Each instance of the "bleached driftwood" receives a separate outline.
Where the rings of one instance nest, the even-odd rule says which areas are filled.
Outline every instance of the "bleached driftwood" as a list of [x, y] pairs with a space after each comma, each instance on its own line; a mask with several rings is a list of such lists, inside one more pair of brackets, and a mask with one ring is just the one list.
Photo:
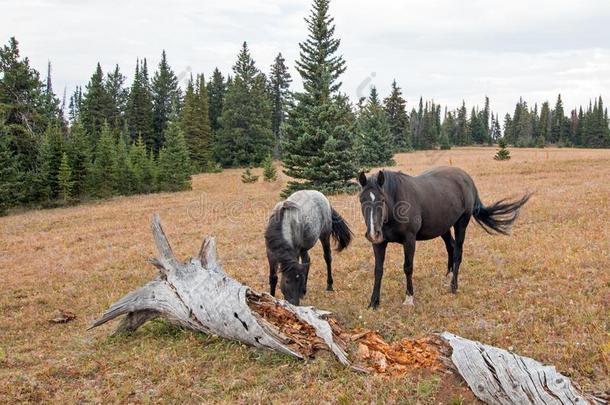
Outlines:
[[[357, 366], [353, 366], [343, 346], [334, 334], [327, 317], [331, 313], [310, 307], [296, 307], [287, 302], [254, 291], [230, 277], [223, 270], [217, 258], [214, 238], [205, 238], [198, 256], [183, 263], [176, 259], [161, 226], [159, 216], [154, 215], [152, 229], [159, 256], [149, 261], [159, 269], [159, 277], [125, 296], [111, 306], [90, 328], [96, 327], [122, 315], [126, 315], [114, 333], [134, 331], [147, 321], [159, 317], [181, 326], [197, 331], [239, 341], [255, 347], [262, 347], [300, 358], [308, 357], [306, 353], [299, 351], [299, 345], [289, 346], [290, 340], [280, 330], [279, 326], [270, 323], [248, 305], [248, 297], [263, 297], [293, 314], [301, 321], [314, 329], [316, 334], [341, 363], [362, 370]], [[606, 404], [605, 400], [580, 393], [566, 376], [559, 373], [551, 366], [545, 366], [535, 360], [445, 332], [439, 335], [451, 351], [450, 366], [462, 376], [472, 391], [480, 400], [492, 404]]]
[[[247, 293], [257, 294], [247, 287], [227, 275], [223, 270], [217, 258], [214, 238], [205, 238], [197, 258], [193, 258], [184, 263], [179, 262], [175, 257], [160, 223], [159, 215], [153, 217], [152, 230], [159, 255], [158, 259], [149, 260], [159, 269], [159, 277], [125, 296], [110, 307], [99, 320], [95, 321], [91, 328], [101, 325], [121, 315], [127, 315], [114, 332], [132, 332], [147, 321], [157, 317], [163, 318], [175, 324], [197, 331], [239, 341], [255, 347], [263, 347], [300, 358], [304, 357], [303, 353], [288, 346], [286, 337], [254, 313], [248, 305], [246, 298]], [[321, 338], [342, 364], [349, 364], [347, 355], [335, 341], [329, 323], [324, 319], [329, 313], [310, 307], [296, 307], [284, 301], [276, 300], [277, 304], [282, 306], [292, 312], [301, 320], [315, 329], [317, 336]]]
[[580, 394], [568, 378], [560, 373], [552, 366], [546, 366], [531, 358], [520, 356], [506, 350], [463, 338], [444, 331], [441, 336], [452, 348], [451, 361], [476, 396], [485, 403], [505, 405], [538, 404], [552, 405], [573, 404], [602, 404], [607, 403], [596, 397]]

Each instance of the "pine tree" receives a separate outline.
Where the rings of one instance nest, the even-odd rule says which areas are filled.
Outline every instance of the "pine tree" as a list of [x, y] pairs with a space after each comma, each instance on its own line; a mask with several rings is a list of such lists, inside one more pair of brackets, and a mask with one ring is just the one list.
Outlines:
[[462, 146], [470, 144], [468, 125], [467, 112], [464, 100], [461, 106], [458, 111], [456, 138], [454, 144]]
[[219, 120], [222, 113], [227, 84], [218, 68], [213, 71], [212, 77], [207, 86], [209, 98], [209, 113], [210, 123], [213, 133], [216, 134], [220, 127]]
[[498, 143], [499, 143], [499, 148], [494, 157], [494, 159], [499, 161], [508, 160], [510, 159], [510, 152], [507, 148], [507, 144], [503, 137], [501, 138]]
[[259, 176], [251, 173], [251, 168], [246, 168], [243, 173], [242, 172], [241, 179], [242, 183], [248, 184], [251, 183], [256, 183], [258, 180]]
[[502, 133], [499, 120], [499, 115], [497, 112], [495, 119], [493, 119], [491, 129], [491, 138], [492, 142], [496, 142], [497, 141], [502, 137]]
[[551, 143], [562, 143], [566, 141], [567, 135], [567, 122], [566, 118], [564, 114], [563, 103], [559, 93], [555, 108], [552, 113], [552, 117], [550, 139]]
[[49, 125], [44, 135], [39, 149], [37, 173], [34, 186], [37, 200], [46, 203], [57, 198], [59, 191], [58, 180], [58, 174], [63, 152], [62, 137], [61, 129], [56, 125]]
[[112, 110], [111, 99], [104, 84], [104, 75], [100, 64], [98, 63], [95, 71], [86, 87], [82, 102], [81, 111], [82, 122], [86, 132], [90, 140], [91, 145], [95, 146], [100, 135], [102, 127], [108, 122]]
[[41, 134], [49, 124], [45, 100], [45, 86], [36, 70], [30, 67], [28, 58], [21, 58], [17, 41], [13, 36], [7, 45], [0, 48], [0, 121], [4, 122], [4, 132], [7, 139], [7, 146], [18, 163], [18, 166], [26, 173], [36, 170], [38, 150], [38, 142]]
[[188, 149], [183, 133], [177, 122], [170, 122], [165, 133], [165, 144], [159, 153], [158, 166], [158, 183], [160, 191], [179, 191], [191, 189], [191, 167]]
[[276, 57], [274, 63], [271, 67], [270, 82], [270, 88], [272, 107], [272, 128], [275, 138], [274, 156], [279, 159], [280, 153], [281, 127], [286, 117], [286, 108], [289, 101], [289, 87], [292, 80], [284, 59], [280, 52]]
[[263, 165], [263, 177], [265, 181], [270, 182], [276, 181], [277, 177], [277, 171], [274, 165], [273, 164], [273, 160], [271, 155], [268, 155], [266, 159], [264, 160]]
[[297, 70], [302, 78], [304, 91], [295, 95], [295, 106], [290, 109], [286, 123], [285, 140], [282, 144], [282, 157], [284, 165], [284, 173], [294, 178], [283, 192], [284, 196], [298, 189], [311, 188], [331, 193], [345, 191], [352, 187], [350, 181], [355, 175], [358, 169], [355, 161], [352, 143], [354, 127], [352, 110], [347, 99], [338, 93], [341, 85], [340, 76], [346, 69], [345, 62], [341, 56], [336, 55], [341, 41], [334, 37], [334, 19], [328, 14], [329, 0], [314, 0], [311, 12], [306, 21], [309, 33], [307, 39], [300, 44], [300, 58], [297, 62]]
[[131, 165], [133, 172], [133, 189], [135, 193], [150, 193], [156, 190], [156, 178], [155, 161], [147, 153], [145, 145], [141, 135], [130, 148], [129, 155]]
[[15, 156], [11, 149], [8, 136], [6, 134], [4, 126], [0, 119], [0, 216], [6, 215], [8, 208], [18, 205], [23, 197], [23, 174], [19, 165], [19, 161]]
[[173, 109], [180, 103], [181, 94], [177, 78], [167, 61], [165, 50], [163, 50], [160, 62], [153, 78], [151, 88], [153, 108], [152, 117], [154, 150], [158, 150], [162, 147], [163, 141], [163, 134], [167, 127]]
[[412, 147], [409, 120], [406, 110], [406, 102], [402, 95], [401, 90], [394, 79], [391, 86], [391, 93], [384, 101], [384, 107], [388, 117], [394, 150], [398, 152], [409, 151]]
[[197, 77], [197, 82], [193, 84], [193, 78], [189, 81], [184, 99], [184, 104], [181, 113], [180, 125], [185, 137], [189, 151], [190, 158], [194, 171], [199, 172], [204, 171], [210, 168], [212, 164], [212, 137], [209, 119], [209, 113], [208, 98], [204, 79], [202, 75]]
[[256, 67], [254, 61], [251, 57], [246, 43], [244, 42], [236, 63], [233, 68], [235, 75], [232, 82], [228, 87], [220, 120], [221, 128], [218, 133], [216, 146], [216, 155], [223, 166], [232, 167], [239, 166], [260, 165], [266, 156], [272, 152], [274, 143], [273, 133], [271, 129], [271, 103], [268, 96], [266, 78]]
[[59, 198], [65, 203], [71, 200], [73, 183], [72, 176], [72, 171], [70, 165], [69, 159], [67, 153], [63, 152], [61, 162], [60, 164], [57, 177], [59, 192]]
[[135, 184], [135, 176], [131, 162], [130, 155], [130, 150], [125, 139], [129, 134], [123, 134], [119, 136], [115, 148], [115, 157], [112, 168], [112, 179], [114, 183], [114, 188], [119, 195], [128, 195], [134, 192]]
[[76, 120], [70, 128], [66, 151], [71, 165], [72, 193], [72, 197], [83, 197], [86, 191], [88, 173], [91, 169], [91, 148], [84, 129], [80, 120]]
[[110, 100], [109, 105], [109, 112], [107, 118], [109, 125], [114, 129], [121, 129], [124, 125], [124, 112], [126, 107], [128, 96], [128, 90], [124, 87], [125, 79], [124, 75], [120, 72], [120, 68], [116, 64], [114, 71], [106, 75], [104, 86]]
[[83, 103], [83, 97], [82, 90], [81, 86], [76, 86], [75, 90], [70, 99], [68, 116], [71, 124], [81, 118], [80, 115]]
[[93, 163], [88, 178], [88, 185], [91, 195], [103, 198], [111, 196], [115, 194], [115, 184], [113, 175], [116, 158], [116, 149], [114, 137], [109, 126], [106, 123], [102, 128], [100, 137], [96, 148]]
[[357, 120], [357, 137], [355, 143], [355, 149], [358, 156], [359, 165], [363, 168], [369, 169], [373, 167], [392, 165], [394, 162], [392, 158], [394, 149], [392, 142], [392, 137], [387, 115], [379, 101], [377, 91], [375, 87], [371, 87], [370, 93], [367, 104], [360, 113]]
[[130, 134], [131, 140], [135, 140], [138, 136], [142, 136], [148, 148], [152, 148], [156, 151], [156, 139], [153, 132], [153, 110], [152, 97], [150, 90], [146, 60], [142, 62], [137, 61], [134, 79], [129, 95], [126, 112], [127, 121]]

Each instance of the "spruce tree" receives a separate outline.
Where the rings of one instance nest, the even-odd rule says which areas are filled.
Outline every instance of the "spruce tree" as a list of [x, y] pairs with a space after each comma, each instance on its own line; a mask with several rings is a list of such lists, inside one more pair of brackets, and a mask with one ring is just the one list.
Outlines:
[[179, 191], [191, 189], [191, 168], [188, 149], [182, 130], [177, 122], [170, 122], [165, 133], [165, 144], [159, 153], [158, 166], [158, 183], [160, 191]]
[[0, 121], [0, 216], [6, 215], [8, 208], [18, 205], [23, 197], [23, 174], [19, 165], [19, 161], [15, 156], [11, 149], [8, 136], [6, 134], [2, 121]]
[[458, 109], [457, 122], [457, 127], [455, 143], [457, 145], [463, 146], [470, 143], [469, 136], [467, 116], [467, 112], [464, 100], [462, 106]]
[[114, 129], [121, 129], [124, 125], [124, 112], [126, 107], [128, 96], [128, 91], [125, 87], [124, 89], [125, 79], [124, 75], [120, 72], [120, 68], [117, 64], [114, 70], [110, 73], [107, 74], [104, 85], [108, 96], [110, 100], [109, 105], [109, 112], [107, 118], [109, 125]]
[[289, 100], [289, 87], [292, 80], [284, 59], [280, 52], [276, 57], [274, 63], [271, 67], [271, 72], [269, 81], [272, 104], [272, 128], [275, 138], [274, 156], [279, 159], [280, 153], [281, 127], [286, 117], [286, 110]]
[[395, 151], [400, 152], [409, 151], [412, 147], [409, 120], [406, 110], [406, 101], [402, 96], [402, 92], [395, 79], [391, 85], [391, 91], [389, 96], [384, 101], [384, 108], [387, 114], [392, 138], [392, 141]]
[[228, 87], [220, 120], [221, 127], [217, 135], [216, 150], [216, 155], [223, 166], [230, 167], [256, 165], [260, 165], [266, 156], [272, 152], [274, 143], [273, 133], [271, 129], [271, 103], [268, 96], [266, 78], [256, 67], [254, 61], [251, 57], [246, 43], [244, 42], [236, 63], [233, 69], [235, 76]]
[[88, 176], [88, 185], [91, 195], [103, 198], [111, 196], [115, 194], [114, 170], [116, 158], [116, 149], [114, 137], [107, 123], [102, 128], [98, 144], [95, 150], [95, 154], [92, 166]]
[[112, 102], [104, 83], [104, 75], [100, 64], [98, 63], [95, 71], [86, 87], [82, 102], [81, 111], [82, 122], [86, 132], [90, 140], [91, 145], [95, 146], [100, 135], [102, 128], [108, 121], [112, 111]]
[[167, 61], [165, 50], [163, 50], [160, 62], [152, 80], [151, 88], [153, 108], [152, 117], [154, 150], [158, 150], [162, 147], [163, 141], [163, 134], [167, 127], [172, 111], [181, 101], [181, 92], [179, 87], [177, 78]]
[[507, 143], [504, 138], [501, 138], [498, 143], [499, 144], [499, 148], [496, 153], [494, 157], [494, 159], [499, 161], [508, 160], [510, 159], [510, 152], [507, 148]]
[[0, 121], [4, 122], [4, 133], [8, 140], [8, 147], [13, 155], [18, 161], [18, 166], [26, 173], [32, 173], [37, 167], [38, 143], [41, 135], [49, 124], [46, 105], [45, 85], [40, 79], [39, 73], [34, 69], [30, 67], [28, 57], [21, 58], [17, 41], [13, 36], [7, 45], [0, 48]]
[[62, 136], [61, 129], [56, 125], [50, 125], [45, 132], [39, 149], [38, 162], [35, 184], [34, 183], [36, 198], [38, 201], [46, 203], [57, 198], [59, 191], [58, 180], [58, 174], [63, 152]]
[[360, 113], [357, 120], [357, 134], [355, 145], [359, 166], [366, 169], [394, 164], [393, 155], [394, 150], [390, 128], [387, 115], [379, 101], [376, 88], [372, 86], [367, 104]]
[[130, 148], [129, 155], [131, 165], [133, 172], [133, 188], [135, 193], [150, 193], [156, 190], [156, 178], [155, 161], [147, 153], [145, 145], [141, 135]]
[[81, 197], [85, 195], [87, 187], [87, 181], [88, 173], [91, 169], [91, 147], [83, 127], [80, 120], [76, 120], [70, 128], [66, 150], [71, 167], [72, 189], [72, 197]]
[[126, 112], [127, 121], [130, 134], [131, 140], [135, 140], [138, 136], [142, 136], [148, 148], [151, 148], [156, 151], [157, 142], [153, 132], [153, 111], [152, 96], [150, 90], [146, 60], [142, 62], [137, 61], [134, 79], [129, 95]]
[[263, 176], [264, 180], [268, 182], [272, 182], [276, 180], [277, 178], [277, 171], [274, 165], [273, 164], [273, 160], [271, 155], [268, 155], [266, 159], [264, 160], [263, 165]]
[[210, 168], [212, 164], [212, 137], [209, 119], [208, 97], [204, 80], [202, 75], [197, 77], [197, 82], [193, 84], [193, 78], [189, 81], [184, 99], [184, 104], [181, 111], [180, 124], [183, 133], [185, 137], [193, 170], [196, 172], [204, 171]]
[[555, 107], [552, 113], [550, 140], [553, 143], [562, 143], [566, 141], [567, 135], [567, 125], [566, 118], [564, 114], [563, 103], [559, 93]]
[[209, 98], [209, 115], [211, 128], [215, 136], [220, 127], [219, 120], [222, 113], [223, 107], [227, 84], [224, 79], [222, 74], [218, 68], [215, 69], [207, 86]]
[[114, 183], [114, 188], [119, 195], [128, 195], [134, 192], [135, 177], [129, 154], [130, 151], [125, 138], [129, 134], [125, 134], [118, 137], [115, 148], [115, 157], [112, 168], [112, 179]]
[[57, 177], [59, 192], [59, 198], [65, 203], [71, 200], [73, 183], [72, 176], [72, 171], [67, 153], [63, 152], [62, 157], [58, 172]]
[[345, 191], [352, 188], [350, 181], [356, 174], [357, 170], [352, 143], [354, 127], [352, 112], [348, 100], [338, 93], [341, 85], [339, 78], [346, 68], [343, 58], [336, 54], [341, 41], [334, 37], [334, 20], [329, 14], [329, 0], [314, 0], [311, 12], [306, 21], [309, 33], [306, 40], [300, 44], [300, 57], [296, 66], [303, 82], [303, 92], [295, 94], [295, 105], [290, 109], [285, 127], [286, 131], [282, 148], [282, 157], [284, 165], [284, 173], [295, 179], [289, 182], [282, 195], [287, 195], [299, 189], [312, 188], [330, 193]]

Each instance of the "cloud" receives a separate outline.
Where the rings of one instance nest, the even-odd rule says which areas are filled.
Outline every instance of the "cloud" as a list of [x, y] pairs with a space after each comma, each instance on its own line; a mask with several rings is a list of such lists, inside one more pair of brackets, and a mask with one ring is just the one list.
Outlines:
[[[610, 43], [603, 34], [610, 17], [610, 2], [603, 0], [584, 0], [579, 2], [559, 0], [468, 1], [438, 0], [397, 2], [389, 0], [365, 1], [331, 0], [331, 10], [348, 68], [343, 78], [343, 89], [354, 101], [374, 83], [384, 95], [394, 77], [403, 88], [411, 108], [421, 96], [455, 107], [465, 100], [469, 105], [482, 103], [485, 95], [490, 96], [493, 109], [503, 114], [512, 110], [521, 95], [531, 103], [554, 99], [561, 92], [567, 108], [588, 102], [589, 98], [608, 94], [610, 87]], [[5, 43], [11, 35], [20, 41], [23, 54], [29, 56], [34, 66], [44, 73], [47, 61], [52, 60], [54, 85], [57, 92], [86, 84], [98, 60], [106, 71], [118, 63], [128, 78], [133, 74], [136, 58], [147, 57], [151, 69], [158, 63], [161, 51], [165, 49], [173, 69], [187, 78], [191, 71], [209, 74], [216, 66], [226, 73], [230, 71], [242, 42], [246, 40], [259, 67], [267, 71], [277, 52], [282, 52], [290, 65], [296, 88], [300, 85], [293, 65], [299, 54], [298, 43], [306, 38], [307, 32], [303, 19], [309, 12], [309, 3], [295, 0], [226, 0], [222, 2], [139, 0], [126, 1], [40, 0], [0, 1], [0, 39]]]

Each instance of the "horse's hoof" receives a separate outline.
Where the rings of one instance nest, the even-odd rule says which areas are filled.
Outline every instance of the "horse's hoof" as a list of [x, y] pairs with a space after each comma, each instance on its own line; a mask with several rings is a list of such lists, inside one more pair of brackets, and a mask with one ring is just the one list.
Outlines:
[[327, 287], [326, 291], [331, 292], [335, 291], [334, 290], [332, 286], [327, 286]]
[[368, 305], [368, 309], [373, 310], [377, 310], [379, 306], [379, 303], [371, 303]]
[[403, 303], [404, 306], [413, 307], [414, 307], [414, 300], [413, 296], [411, 296], [407, 295]]

